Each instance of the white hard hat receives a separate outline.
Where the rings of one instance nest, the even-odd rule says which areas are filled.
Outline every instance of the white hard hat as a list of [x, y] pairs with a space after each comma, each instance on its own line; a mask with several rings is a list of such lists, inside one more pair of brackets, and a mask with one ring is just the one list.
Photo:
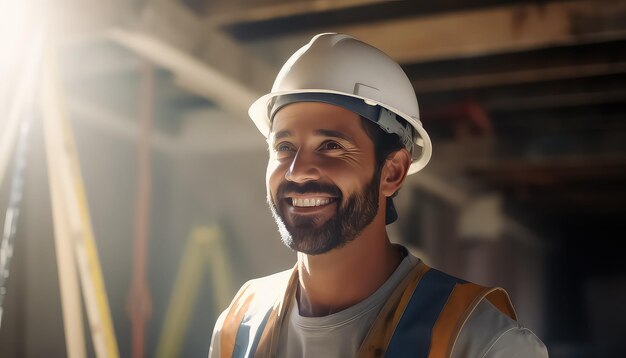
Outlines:
[[[408, 174], [412, 174], [422, 169], [429, 161], [432, 151], [432, 144], [419, 119], [419, 109], [414, 90], [409, 79], [398, 64], [381, 51], [348, 35], [331, 33], [317, 35], [307, 44], [294, 53], [281, 69], [269, 94], [264, 95], [254, 102], [249, 109], [249, 114], [256, 126], [265, 137], [269, 135], [271, 118], [277, 109], [276, 102], [285, 97], [284, 104], [300, 101], [319, 101], [340, 105], [359, 113], [379, 125], [384, 131], [397, 134], [412, 154], [414, 145], [421, 147], [417, 157], [413, 159]], [[411, 126], [406, 126], [402, 121], [398, 121], [396, 115], [405, 120]], [[376, 112], [376, 118], [372, 118], [371, 112]]]

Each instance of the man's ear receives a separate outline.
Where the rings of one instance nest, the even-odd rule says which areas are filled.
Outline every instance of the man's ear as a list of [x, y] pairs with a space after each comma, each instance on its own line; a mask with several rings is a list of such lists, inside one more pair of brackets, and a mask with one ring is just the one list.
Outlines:
[[385, 161], [381, 173], [380, 191], [385, 197], [390, 197], [399, 190], [408, 172], [411, 163], [409, 151], [403, 148], [390, 154]]

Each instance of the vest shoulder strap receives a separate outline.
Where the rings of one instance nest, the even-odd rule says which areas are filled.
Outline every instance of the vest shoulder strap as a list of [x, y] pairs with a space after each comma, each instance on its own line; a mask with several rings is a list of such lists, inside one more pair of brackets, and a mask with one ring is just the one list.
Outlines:
[[382, 309], [359, 350], [357, 357], [379, 357], [383, 355], [393, 357], [449, 357], [459, 333], [471, 313], [483, 299], [488, 299], [505, 314], [515, 320], [515, 313], [506, 292], [499, 288], [488, 288], [464, 281], [419, 263], [398, 286]]
[[455, 285], [450, 294], [432, 330], [432, 338], [430, 344], [430, 348], [428, 357], [450, 357], [455, 344], [462, 329], [469, 317], [479, 304], [485, 299], [489, 301], [504, 314], [514, 320], [517, 319], [515, 311], [505, 290], [498, 287], [493, 288], [481, 286], [473, 283], [464, 283]]
[[267, 277], [246, 282], [239, 291], [228, 308], [226, 316], [220, 330], [220, 358], [243, 357], [248, 357], [253, 355], [273, 310], [274, 310], [277, 302], [282, 302], [282, 296], [294, 270], [290, 269]]

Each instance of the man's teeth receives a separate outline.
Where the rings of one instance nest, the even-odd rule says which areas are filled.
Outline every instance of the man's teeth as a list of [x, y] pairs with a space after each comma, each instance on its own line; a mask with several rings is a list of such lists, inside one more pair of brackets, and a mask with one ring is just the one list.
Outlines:
[[292, 198], [292, 205], [298, 207], [312, 207], [326, 205], [330, 203], [331, 199], [329, 198], [310, 198], [312, 199], [307, 198], [303, 199], [304, 198]]

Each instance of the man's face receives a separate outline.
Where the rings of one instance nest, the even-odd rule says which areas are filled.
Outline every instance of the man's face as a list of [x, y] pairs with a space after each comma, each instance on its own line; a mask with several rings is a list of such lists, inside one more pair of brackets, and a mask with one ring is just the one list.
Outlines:
[[321, 254], [342, 246], [357, 237], [366, 226], [370, 224], [378, 212], [379, 192], [379, 173], [375, 173], [374, 145], [364, 130], [358, 115], [343, 108], [328, 104], [313, 102], [301, 102], [285, 106], [275, 115], [269, 139], [269, 160], [266, 177], [268, 202], [278, 226], [283, 242], [294, 250], [312, 255]]

